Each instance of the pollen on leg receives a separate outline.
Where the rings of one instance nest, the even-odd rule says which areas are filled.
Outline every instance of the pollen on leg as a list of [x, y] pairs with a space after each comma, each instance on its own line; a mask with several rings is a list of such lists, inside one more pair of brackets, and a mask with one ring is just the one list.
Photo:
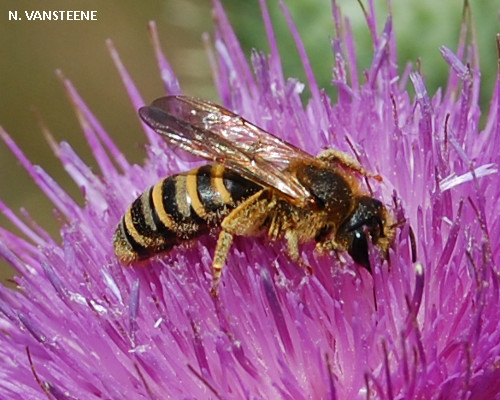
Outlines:
[[218, 297], [218, 289], [220, 282], [223, 267], [224, 267], [227, 256], [232, 243], [233, 235], [226, 231], [222, 230], [219, 235], [214, 257], [212, 268], [213, 279], [212, 282], [212, 287], [210, 292], [213, 297]]
[[296, 233], [290, 230], [285, 233], [285, 237], [287, 245], [288, 256], [289, 256], [291, 260], [297, 263], [305, 270], [308, 275], [312, 275], [313, 271], [312, 267], [305, 262], [302, 258], [299, 251], [299, 241]]

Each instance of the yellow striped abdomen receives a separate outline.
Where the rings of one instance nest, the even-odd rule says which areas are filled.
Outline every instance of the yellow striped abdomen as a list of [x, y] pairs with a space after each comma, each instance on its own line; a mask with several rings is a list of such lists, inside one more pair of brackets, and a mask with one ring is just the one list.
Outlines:
[[122, 218], [116, 229], [114, 236], [114, 249], [117, 256], [123, 263], [130, 263], [139, 260], [148, 258], [158, 253], [170, 250], [174, 246], [184, 241], [192, 239], [208, 231], [210, 227], [218, 226], [227, 214], [244, 200], [261, 189], [259, 185], [220, 165], [215, 164], [205, 166], [166, 178], [147, 190], [133, 202]]

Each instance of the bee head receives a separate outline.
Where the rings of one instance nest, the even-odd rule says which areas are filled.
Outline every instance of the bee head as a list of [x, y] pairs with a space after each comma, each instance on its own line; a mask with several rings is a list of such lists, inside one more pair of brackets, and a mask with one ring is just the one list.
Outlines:
[[371, 272], [368, 250], [368, 240], [371, 240], [373, 244], [378, 246], [385, 253], [389, 245], [392, 233], [388, 224], [388, 214], [383, 204], [376, 199], [367, 196], [363, 196], [358, 199], [356, 207], [346, 221], [342, 224], [337, 233], [337, 241], [344, 244], [348, 252], [356, 263], [364, 267]]

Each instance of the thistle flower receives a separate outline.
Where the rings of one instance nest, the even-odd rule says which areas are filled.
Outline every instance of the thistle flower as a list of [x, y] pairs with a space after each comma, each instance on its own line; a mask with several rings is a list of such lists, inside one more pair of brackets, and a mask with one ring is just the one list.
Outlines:
[[[69, 82], [61, 76], [101, 172], [92, 172], [68, 144], [49, 141], [65, 168], [85, 194], [85, 206], [79, 206], [41, 168], [31, 164], [4, 130], [0, 133], [5, 142], [52, 201], [62, 221], [60, 244], [27, 216], [20, 218], [1, 202], [0, 209], [24, 233], [22, 237], [0, 228], [0, 255], [17, 270], [18, 291], [0, 287], [0, 398], [18, 399], [248, 398], [320, 399], [387, 398], [494, 398], [500, 396], [500, 332], [499, 285], [500, 241], [498, 168], [500, 151], [500, 85], [498, 79], [484, 130], [479, 128], [480, 111], [477, 104], [480, 77], [476, 51], [462, 39], [456, 52], [442, 47], [442, 55], [451, 67], [447, 88], [430, 96], [421, 74], [408, 68], [399, 76], [390, 16], [379, 35], [373, 13], [366, 16], [373, 37], [374, 57], [362, 80], [357, 75], [356, 54], [349, 26], [334, 5], [335, 25], [333, 83], [338, 91], [338, 99], [329, 98], [316, 83], [304, 49], [287, 10], [282, 8], [305, 70], [306, 83], [284, 77], [269, 15], [263, 0], [261, 4], [271, 55], [254, 50], [248, 63], [218, 1], [214, 3], [217, 28], [214, 40], [205, 39], [221, 103], [253, 122], [316, 155], [323, 147], [334, 147], [356, 156], [368, 169], [383, 175], [383, 183], [371, 184], [375, 195], [389, 205], [399, 224], [388, 259], [383, 261], [372, 248], [373, 274], [355, 266], [348, 256], [316, 256], [307, 245], [303, 254], [316, 273], [309, 278], [282, 253], [282, 243], [271, 244], [262, 239], [239, 238], [230, 252], [218, 300], [210, 298], [210, 267], [216, 240], [208, 234], [190, 247], [181, 247], [138, 268], [123, 268], [113, 255], [111, 238], [116, 225], [130, 201], [160, 178], [194, 166], [173, 154], [156, 134], [144, 127], [148, 142], [148, 157], [143, 166], [130, 165]], [[154, 24], [150, 27], [160, 72], [168, 94], [180, 93], [180, 87], [159, 46]], [[110, 51], [136, 110], [144, 103], [111, 42]], [[413, 262], [410, 225], [416, 238], [417, 262]], [[306, 84], [311, 97], [300, 98]], [[414, 99], [406, 92], [411, 85], [415, 91]]]

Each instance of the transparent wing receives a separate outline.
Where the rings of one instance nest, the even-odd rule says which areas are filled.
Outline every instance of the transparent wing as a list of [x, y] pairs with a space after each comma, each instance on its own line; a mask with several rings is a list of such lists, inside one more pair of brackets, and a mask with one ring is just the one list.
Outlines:
[[139, 111], [140, 117], [154, 130], [165, 137], [171, 145], [178, 146], [195, 155], [223, 165], [264, 186], [270, 186], [293, 198], [304, 201], [311, 197], [309, 192], [287, 168], [293, 160], [302, 160], [312, 162], [315, 158], [309, 154], [261, 129], [226, 109], [209, 101], [183, 96], [167, 96], [155, 100], [150, 106], [142, 107]]

